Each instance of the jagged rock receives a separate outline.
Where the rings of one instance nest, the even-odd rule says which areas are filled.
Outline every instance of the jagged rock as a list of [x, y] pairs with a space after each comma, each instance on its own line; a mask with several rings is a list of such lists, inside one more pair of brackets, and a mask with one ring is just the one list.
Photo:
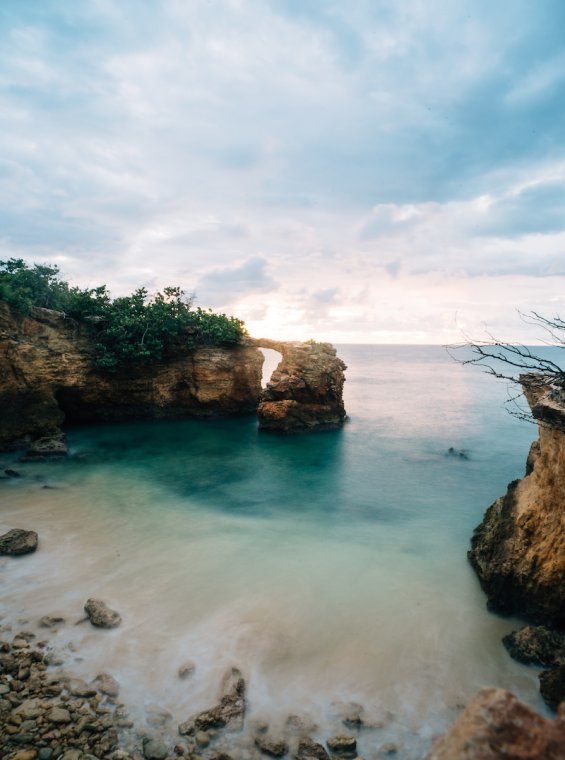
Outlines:
[[118, 612], [110, 609], [101, 599], [89, 598], [85, 604], [84, 609], [90, 621], [94, 626], [104, 628], [113, 628], [118, 626], [121, 622], [121, 617]]
[[32, 441], [25, 454], [20, 460], [24, 462], [31, 461], [39, 461], [62, 458], [68, 456], [68, 449], [64, 434], [60, 431], [54, 431], [54, 432]]
[[551, 709], [556, 710], [561, 702], [565, 701], [565, 664], [561, 664], [549, 670], [544, 671], [539, 675], [540, 685], [540, 693], [547, 704]]
[[282, 359], [263, 392], [257, 412], [261, 430], [283, 433], [293, 433], [314, 430], [339, 428], [343, 425], [346, 415], [343, 403], [343, 390], [345, 365], [336, 355], [335, 349], [329, 343], [283, 343], [262, 340], [257, 343], [266, 348], [273, 348], [282, 354]]
[[518, 630], [512, 632], [501, 639], [504, 645], [512, 658], [522, 663], [539, 665], [543, 667], [551, 667], [558, 664], [565, 664], [565, 634], [540, 626], [526, 626]]
[[223, 678], [220, 703], [214, 707], [201, 713], [179, 725], [179, 733], [183, 735], [192, 734], [196, 731], [207, 731], [211, 729], [229, 727], [233, 730], [241, 729], [243, 723], [246, 705], [245, 698], [245, 682], [241, 673], [237, 668], [230, 668]]
[[321, 744], [316, 743], [310, 737], [302, 737], [299, 741], [297, 750], [295, 756], [298, 760], [329, 760], [329, 756]]
[[118, 696], [120, 687], [117, 681], [110, 675], [106, 673], [101, 673], [93, 680], [93, 684], [101, 693], [113, 698]]
[[283, 739], [265, 735], [258, 735], [255, 739], [256, 746], [263, 752], [274, 757], [282, 757], [289, 752], [289, 744]]
[[533, 622], [560, 628], [565, 628], [565, 522], [562, 506], [565, 496], [565, 408], [552, 397], [550, 391], [531, 383], [526, 376], [522, 378], [525, 394], [534, 415], [540, 422], [539, 439], [531, 448], [525, 478], [510, 484], [506, 495], [498, 500], [488, 509], [482, 522], [474, 531], [469, 557], [487, 597], [488, 608], [503, 614], [517, 614]]
[[34, 531], [29, 531], [22, 529], [13, 529], [0, 536], [0, 555], [7, 555], [16, 556], [31, 553], [36, 550], [38, 543], [38, 534]]
[[357, 742], [355, 737], [346, 735], [338, 735], [328, 738], [326, 743], [329, 749], [335, 754], [346, 755], [353, 757], [356, 755], [356, 748]]
[[562, 760], [565, 756], [565, 714], [555, 721], [547, 720], [519, 700], [509, 692], [502, 689], [487, 688], [480, 691], [445, 735], [434, 742], [427, 760], [512, 760]]

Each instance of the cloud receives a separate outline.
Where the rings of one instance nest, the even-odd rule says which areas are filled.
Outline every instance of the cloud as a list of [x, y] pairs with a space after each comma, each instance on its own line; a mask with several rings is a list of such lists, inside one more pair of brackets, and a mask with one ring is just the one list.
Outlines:
[[209, 271], [201, 277], [196, 286], [196, 296], [200, 304], [212, 307], [235, 301], [243, 296], [250, 294], [263, 294], [277, 289], [278, 285], [268, 274], [268, 262], [265, 258], [257, 256], [249, 259], [238, 265]]

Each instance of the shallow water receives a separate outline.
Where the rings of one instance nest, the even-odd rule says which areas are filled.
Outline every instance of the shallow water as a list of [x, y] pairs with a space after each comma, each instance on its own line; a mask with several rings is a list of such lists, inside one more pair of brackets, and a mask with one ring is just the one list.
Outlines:
[[[246, 675], [251, 714], [282, 722], [289, 713], [307, 714], [320, 725], [320, 738], [339, 727], [334, 702], [354, 700], [364, 705], [368, 718], [386, 725], [360, 736], [360, 753], [369, 758], [384, 741], [401, 742], [405, 757], [421, 757], [431, 737], [453, 720], [461, 706], [484, 684], [509, 688], [538, 709], [543, 709], [537, 690], [537, 670], [513, 663], [499, 641], [517, 622], [486, 613], [485, 599], [465, 558], [470, 536], [488, 506], [522, 470], [536, 428], [511, 417], [502, 408], [507, 388], [479, 371], [454, 363], [441, 347], [342, 346], [338, 352], [348, 365], [345, 401], [350, 418], [343, 431], [285, 438], [257, 433], [255, 419], [145, 423], [72, 429], [68, 435], [73, 456], [68, 462], [16, 465], [26, 477], [0, 481], [0, 528], [29, 527], [39, 532], [41, 547], [34, 555], [2, 562], [2, 623], [31, 629], [43, 614], [59, 613], [69, 621], [52, 640], [76, 672], [90, 679], [103, 669], [121, 681], [121, 697], [140, 711], [152, 703], [170, 710], [177, 722], [215, 703], [220, 679], [226, 666], [237, 665]], [[89, 596], [99, 596], [122, 614], [123, 624], [114, 631], [97, 631], [88, 624], [75, 625]], [[186, 659], [195, 661], [196, 673], [185, 682], [176, 677], [177, 669]], [[447, 455], [449, 447], [467, 451], [467, 458]]]

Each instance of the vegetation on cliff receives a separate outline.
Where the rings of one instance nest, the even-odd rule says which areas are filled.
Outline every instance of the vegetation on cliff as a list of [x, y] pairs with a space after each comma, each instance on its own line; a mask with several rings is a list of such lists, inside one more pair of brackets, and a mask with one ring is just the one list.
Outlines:
[[159, 361], [177, 346], [183, 345], [191, 349], [201, 346], [218, 346], [238, 343], [245, 334], [244, 323], [239, 319], [193, 306], [193, 300], [180, 287], [168, 287], [150, 297], [146, 288], [138, 288], [131, 295], [112, 299], [106, 285], [85, 289], [70, 285], [59, 277], [59, 270], [56, 266], [38, 265], [29, 266], [21, 259], [0, 260], [0, 299], [7, 302], [23, 315], [29, 315], [35, 306], [63, 312], [66, 317], [88, 327], [95, 335], [95, 364], [106, 371], [115, 371], [121, 364]]

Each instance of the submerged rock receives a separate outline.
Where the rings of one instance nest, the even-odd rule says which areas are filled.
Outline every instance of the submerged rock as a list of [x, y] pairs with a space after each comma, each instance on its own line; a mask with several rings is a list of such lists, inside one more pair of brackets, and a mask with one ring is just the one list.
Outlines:
[[111, 609], [101, 600], [94, 598], [89, 598], [85, 604], [84, 609], [90, 621], [94, 626], [104, 628], [113, 628], [119, 626], [121, 622], [121, 617], [118, 612]]
[[143, 754], [146, 760], [165, 760], [168, 754], [168, 748], [166, 744], [158, 739], [147, 737], [143, 739], [142, 747], [143, 745]]
[[434, 742], [427, 760], [523, 760], [562, 760], [565, 756], [565, 714], [556, 721], [547, 720], [519, 700], [511, 693], [502, 689], [487, 688], [480, 691], [445, 735]]
[[66, 457], [69, 453], [64, 434], [60, 431], [56, 431], [47, 435], [41, 437], [33, 441], [28, 448], [25, 454], [20, 460], [24, 462], [29, 461], [41, 461]]
[[540, 692], [545, 702], [552, 709], [556, 711], [560, 703], [565, 701], [565, 663], [548, 670], [541, 672], [539, 676], [540, 686]]
[[34, 531], [30, 531], [22, 529], [13, 529], [0, 536], [0, 555], [16, 556], [31, 553], [37, 549], [38, 541], [38, 534]]
[[543, 626], [527, 626], [512, 632], [501, 639], [504, 645], [512, 658], [524, 664], [533, 664], [545, 667], [552, 667], [558, 664], [565, 664], [565, 634], [547, 628]]
[[246, 707], [245, 692], [245, 681], [239, 669], [231, 667], [223, 677], [222, 686], [222, 693], [219, 704], [198, 714], [179, 725], [179, 734], [184, 735], [190, 735], [198, 731], [207, 731], [211, 729], [228, 727], [233, 730], [242, 729]]
[[184, 663], [179, 667], [177, 672], [179, 677], [184, 680], [188, 678], [193, 675], [196, 669], [196, 665], [193, 661], [189, 660]]
[[355, 757], [357, 742], [355, 737], [347, 735], [338, 735], [328, 738], [326, 743], [328, 747], [333, 753], [345, 756]]
[[60, 625], [64, 625], [66, 621], [63, 617], [58, 616], [54, 615], [46, 615], [41, 617], [38, 623], [40, 627], [50, 628], [54, 628]]
[[110, 675], [106, 673], [100, 673], [93, 681], [93, 685], [103, 694], [113, 698], [118, 696], [120, 688], [118, 682]]
[[322, 745], [315, 742], [309, 737], [304, 737], [299, 740], [297, 751], [295, 755], [297, 760], [329, 760], [329, 756]]

